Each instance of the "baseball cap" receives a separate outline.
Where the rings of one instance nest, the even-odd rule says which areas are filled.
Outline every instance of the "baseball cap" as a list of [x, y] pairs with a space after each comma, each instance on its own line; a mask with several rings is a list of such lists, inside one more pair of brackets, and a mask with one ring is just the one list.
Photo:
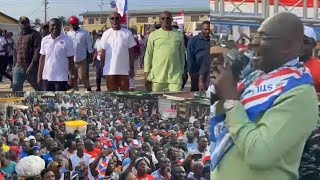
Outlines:
[[309, 38], [313, 38], [316, 42], [317, 41], [317, 37], [315, 32], [313, 28], [306, 26], [304, 26], [304, 35]]
[[19, 18], [19, 21], [20, 23], [25, 22], [30, 22], [29, 18], [25, 17], [27, 16], [23, 16]]
[[52, 170], [50, 171], [54, 171], [59, 170], [57, 169], [63, 167], [57, 162], [54, 161], [52, 162], [48, 165], [48, 169]]
[[34, 140], [36, 140], [34, 136], [30, 135], [28, 138], [29, 141]]

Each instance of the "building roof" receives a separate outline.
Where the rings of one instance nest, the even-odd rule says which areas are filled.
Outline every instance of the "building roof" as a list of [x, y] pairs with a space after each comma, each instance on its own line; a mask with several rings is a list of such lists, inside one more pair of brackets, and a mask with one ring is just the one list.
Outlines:
[[9, 19], [14, 22], [18, 24], [20, 22], [18, 20], [1, 12], [0, 11], [0, 16], [2, 16], [8, 19]]
[[[168, 9], [152, 9], [134, 10], [128, 10], [128, 14], [131, 15], [158, 15], [162, 12], [165, 11], [169, 11], [173, 13], [174, 14], [179, 14], [183, 9], [177, 8], [170, 8]], [[188, 14], [205, 13], [210, 14], [210, 8], [208, 7], [204, 8], [188, 8], [184, 9], [184, 12], [184, 13]], [[89, 11], [79, 14], [81, 16], [85, 16], [100, 15], [100, 13], [103, 15], [108, 15], [116, 11], [114, 10], [110, 10], [112, 11], [101, 11], [103, 12], [97, 11]]]

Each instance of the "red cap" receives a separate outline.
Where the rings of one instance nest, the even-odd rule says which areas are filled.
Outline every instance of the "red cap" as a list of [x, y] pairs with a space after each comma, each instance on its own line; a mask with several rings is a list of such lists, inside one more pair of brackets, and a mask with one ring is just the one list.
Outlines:
[[208, 162], [206, 161], [211, 161], [211, 160], [210, 156], [205, 156], [203, 159], [203, 164], [206, 164]]
[[69, 19], [69, 23], [72, 25], [78, 24], [79, 20], [77, 17], [73, 16]]

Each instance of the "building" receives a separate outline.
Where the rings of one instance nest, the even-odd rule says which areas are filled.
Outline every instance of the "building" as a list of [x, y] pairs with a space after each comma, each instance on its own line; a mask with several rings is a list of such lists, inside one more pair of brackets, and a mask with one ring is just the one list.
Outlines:
[[[157, 10], [129, 10], [127, 14], [129, 18], [129, 27], [135, 29], [143, 34], [147, 30], [156, 23], [159, 23], [159, 17], [162, 11], [168, 11], [172, 12], [173, 16], [178, 16], [183, 10], [181, 9], [159, 9]], [[110, 23], [108, 20], [109, 15], [115, 11], [88, 11], [79, 15], [83, 17], [83, 27], [89, 31], [98, 30], [102, 30], [106, 28], [106, 27], [110, 27]], [[207, 6], [206, 8], [200, 8], [184, 9], [184, 31], [192, 32], [196, 30], [199, 30], [200, 26], [203, 21], [209, 20], [210, 16], [210, 10]]]
[[20, 29], [18, 20], [15, 19], [5, 14], [0, 12], [0, 29], [7, 30], [7, 32], [11, 32], [15, 35], [19, 32], [19, 28]]

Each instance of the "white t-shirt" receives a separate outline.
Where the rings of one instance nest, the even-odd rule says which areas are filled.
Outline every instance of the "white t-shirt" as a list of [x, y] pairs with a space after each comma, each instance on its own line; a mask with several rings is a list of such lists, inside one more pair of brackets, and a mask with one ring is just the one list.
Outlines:
[[197, 121], [199, 120], [193, 116], [191, 116], [189, 120], [189, 123], [193, 124], [196, 120]]
[[111, 28], [106, 31], [103, 34], [102, 39], [101, 37], [102, 48], [106, 50], [105, 62], [105, 66], [103, 68], [103, 75], [128, 75], [130, 66], [129, 65], [129, 49], [135, 46], [136, 42], [132, 34], [129, 30], [122, 28], [119, 30], [114, 30]]
[[72, 164], [73, 171], [75, 171], [75, 168], [82, 162], [84, 162], [87, 167], [89, 166], [89, 162], [91, 158], [91, 155], [89, 155], [85, 153], [84, 152], [84, 156], [81, 158], [78, 157], [76, 153], [70, 156], [70, 160]]
[[45, 63], [42, 76], [44, 80], [53, 81], [68, 81], [69, 69], [69, 59], [67, 58], [74, 56], [74, 52], [73, 43], [70, 37], [61, 33], [60, 36], [55, 39], [53, 39], [51, 35], [48, 35], [42, 39], [41, 46], [40, 54], [45, 56]]
[[0, 37], [0, 51], [4, 52], [1, 52], [0, 52], [0, 56], [1, 55], [5, 55], [6, 52], [4, 50], [4, 47], [7, 43], [6, 39], [4, 37]]
[[98, 50], [97, 51], [98, 56], [97, 54], [97, 60], [101, 61], [99, 60], [101, 60], [101, 56], [102, 48], [101, 39], [97, 39], [94, 45], [94, 49]]

